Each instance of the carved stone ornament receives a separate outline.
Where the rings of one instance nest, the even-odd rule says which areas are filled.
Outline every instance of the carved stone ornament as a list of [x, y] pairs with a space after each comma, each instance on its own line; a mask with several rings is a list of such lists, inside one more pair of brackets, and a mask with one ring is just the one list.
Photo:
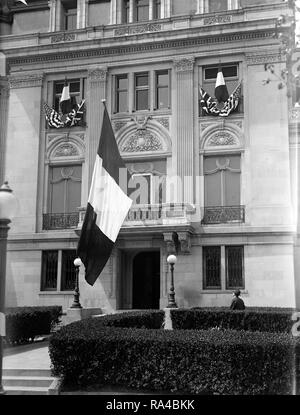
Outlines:
[[108, 72], [107, 68], [103, 67], [104, 68], [93, 68], [89, 69], [88, 74], [88, 76], [92, 82], [105, 82], [107, 78], [107, 72]]
[[56, 43], [63, 42], [72, 41], [76, 40], [76, 37], [74, 33], [63, 33], [59, 34], [51, 36], [51, 43]]
[[176, 245], [174, 240], [173, 233], [164, 233], [163, 235], [166, 248], [167, 254], [169, 255], [178, 253], [176, 251]]
[[122, 147], [121, 151], [125, 153], [144, 152], [154, 152], [159, 151], [164, 149], [160, 140], [148, 131], [140, 129], [127, 140]]
[[275, 54], [266, 54], [268, 53], [261, 55], [253, 54], [246, 54], [246, 63], [249, 65], [254, 65], [270, 63], [275, 63], [284, 62], [285, 60], [285, 56], [279, 53]]
[[208, 146], [223, 146], [236, 145], [237, 143], [237, 141], [229, 132], [225, 131], [220, 131], [216, 133], [209, 139], [208, 144]]
[[76, 147], [69, 143], [67, 143], [59, 146], [54, 153], [54, 157], [61, 157], [78, 156], [79, 154], [79, 153]]
[[115, 133], [117, 132], [125, 126], [127, 125], [127, 122], [123, 121], [115, 121], [113, 124], [113, 126]]
[[193, 71], [195, 59], [193, 56], [188, 56], [190, 57], [183, 57], [179, 59], [175, 59], [174, 61], [174, 65], [176, 72], [189, 72]]
[[9, 76], [9, 84], [11, 89], [23, 88], [30, 87], [38, 87], [42, 86], [43, 78], [43, 74], [39, 73], [37, 74], [17, 75], [13, 75]]
[[224, 23], [231, 23], [232, 21], [232, 15], [216, 15], [210, 17], [204, 18], [203, 23], [205, 25], [210, 25]]
[[162, 30], [162, 26], [161, 24], [153, 23], [147, 23], [149, 24], [145, 24], [133, 26], [127, 26], [119, 28], [114, 30], [114, 36], [121, 36], [138, 34], [161, 31]]
[[156, 121], [162, 125], [162, 126], [168, 130], [169, 130], [170, 126], [169, 118], [158, 118], [154, 120]]
[[187, 232], [177, 232], [179, 241], [180, 242], [181, 252], [184, 254], [190, 254], [191, 249], [191, 245], [190, 234]]

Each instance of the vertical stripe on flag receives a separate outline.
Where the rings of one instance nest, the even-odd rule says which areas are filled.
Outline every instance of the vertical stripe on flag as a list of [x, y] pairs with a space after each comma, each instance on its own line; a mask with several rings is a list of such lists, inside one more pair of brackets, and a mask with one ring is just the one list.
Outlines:
[[215, 97], [219, 103], [222, 102], [226, 102], [229, 97], [228, 91], [227, 89], [221, 67], [219, 68], [216, 81], [215, 90]]
[[102, 128], [97, 155], [94, 167], [87, 208], [77, 249], [77, 253], [85, 266], [85, 279], [91, 285], [93, 285], [102, 271], [110, 256], [121, 227], [127, 215], [133, 201], [124, 193], [119, 184], [120, 171], [127, 176], [127, 171], [124, 163], [120, 155], [106, 107], [104, 109]]
[[17, 1], [21, 2], [26, 5], [28, 5], [26, 1], [27, 0], [17, 0]]
[[66, 80], [63, 88], [62, 95], [60, 101], [60, 107], [63, 114], [67, 114], [71, 112], [72, 110], [72, 106], [70, 94], [69, 89], [69, 85]]

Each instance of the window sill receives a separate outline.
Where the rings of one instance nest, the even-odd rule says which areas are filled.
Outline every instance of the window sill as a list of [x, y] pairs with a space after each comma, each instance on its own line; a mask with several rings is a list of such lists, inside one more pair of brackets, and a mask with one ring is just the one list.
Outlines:
[[38, 295], [40, 296], [47, 295], [74, 295], [74, 291], [40, 291]]
[[[200, 294], [232, 294], [235, 290], [236, 289], [229, 290], [215, 289], [208, 289], [206, 290], [202, 290], [201, 289]], [[248, 295], [248, 290], [244, 290], [240, 289], [241, 293], [241, 295]]]

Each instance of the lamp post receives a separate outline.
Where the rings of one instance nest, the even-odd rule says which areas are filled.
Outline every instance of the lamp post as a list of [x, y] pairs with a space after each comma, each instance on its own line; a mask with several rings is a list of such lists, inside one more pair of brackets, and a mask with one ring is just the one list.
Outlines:
[[15, 214], [17, 209], [17, 200], [13, 194], [12, 191], [8, 185], [8, 182], [5, 182], [0, 189], [0, 395], [5, 394], [2, 384], [2, 375], [3, 353], [3, 337], [5, 337], [5, 290], [6, 268], [6, 261], [7, 239], [8, 234], [9, 226], [8, 226]]
[[74, 264], [76, 268], [76, 278], [75, 283], [74, 298], [73, 303], [70, 308], [75, 309], [81, 309], [82, 307], [79, 300], [80, 295], [79, 290], [79, 271], [80, 267], [82, 264], [82, 262], [80, 258], [76, 258], [74, 261]]
[[174, 278], [174, 265], [175, 265], [177, 261], [177, 257], [174, 255], [170, 255], [167, 259], [168, 264], [170, 264], [171, 274], [171, 280], [170, 289], [168, 297], [168, 303], [167, 308], [178, 308], [176, 303], [175, 300]]

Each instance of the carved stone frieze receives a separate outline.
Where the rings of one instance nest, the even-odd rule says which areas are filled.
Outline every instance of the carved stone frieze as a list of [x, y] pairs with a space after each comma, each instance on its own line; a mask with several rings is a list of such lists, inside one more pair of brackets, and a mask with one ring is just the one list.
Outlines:
[[236, 145], [237, 143], [237, 141], [235, 137], [227, 131], [218, 131], [210, 138], [208, 142], [208, 146], [223, 146]]
[[249, 65], [254, 65], [270, 63], [275, 63], [284, 62], [285, 58], [283, 54], [278, 53], [276, 54], [250, 54], [246, 54], [246, 63]]
[[74, 156], [78, 156], [79, 154], [78, 149], [73, 145], [69, 143], [64, 143], [57, 148], [54, 153], [54, 157], [63, 157]]
[[88, 70], [88, 76], [91, 82], [105, 82], [107, 78], [108, 69], [105, 67], [97, 68], [92, 68]]
[[143, 129], [139, 129], [122, 145], [121, 151], [125, 153], [144, 152], [154, 152], [159, 151], [164, 149], [162, 143], [158, 138], [148, 131]]
[[133, 26], [127, 26], [119, 28], [114, 30], [114, 36], [121, 36], [138, 34], [161, 31], [162, 29], [162, 25], [157, 23], [147, 23], [149, 24], [145, 24]]
[[15, 75], [12, 75], [8, 77], [10, 88], [10, 89], [14, 89], [30, 87], [38, 87], [42, 86], [42, 84], [44, 76], [41, 72], [36, 74]]
[[203, 19], [203, 24], [206, 25], [210, 25], [224, 23], [231, 23], [232, 21], [232, 15], [217, 15], [209, 17]]
[[148, 121], [153, 117], [149, 116], [143, 116], [145, 117], [136, 116], [131, 118], [131, 121], [134, 121], [136, 125], [138, 130], [142, 130], [146, 129], [146, 128]]
[[177, 72], [189, 72], [193, 71], [194, 67], [195, 58], [192, 56], [188, 56], [186, 57], [182, 57], [174, 60], [174, 65], [176, 73]]
[[51, 43], [56, 43], [63, 42], [72, 41], [76, 40], [76, 35], [73, 33], [62, 33], [58, 34], [51, 36]]

